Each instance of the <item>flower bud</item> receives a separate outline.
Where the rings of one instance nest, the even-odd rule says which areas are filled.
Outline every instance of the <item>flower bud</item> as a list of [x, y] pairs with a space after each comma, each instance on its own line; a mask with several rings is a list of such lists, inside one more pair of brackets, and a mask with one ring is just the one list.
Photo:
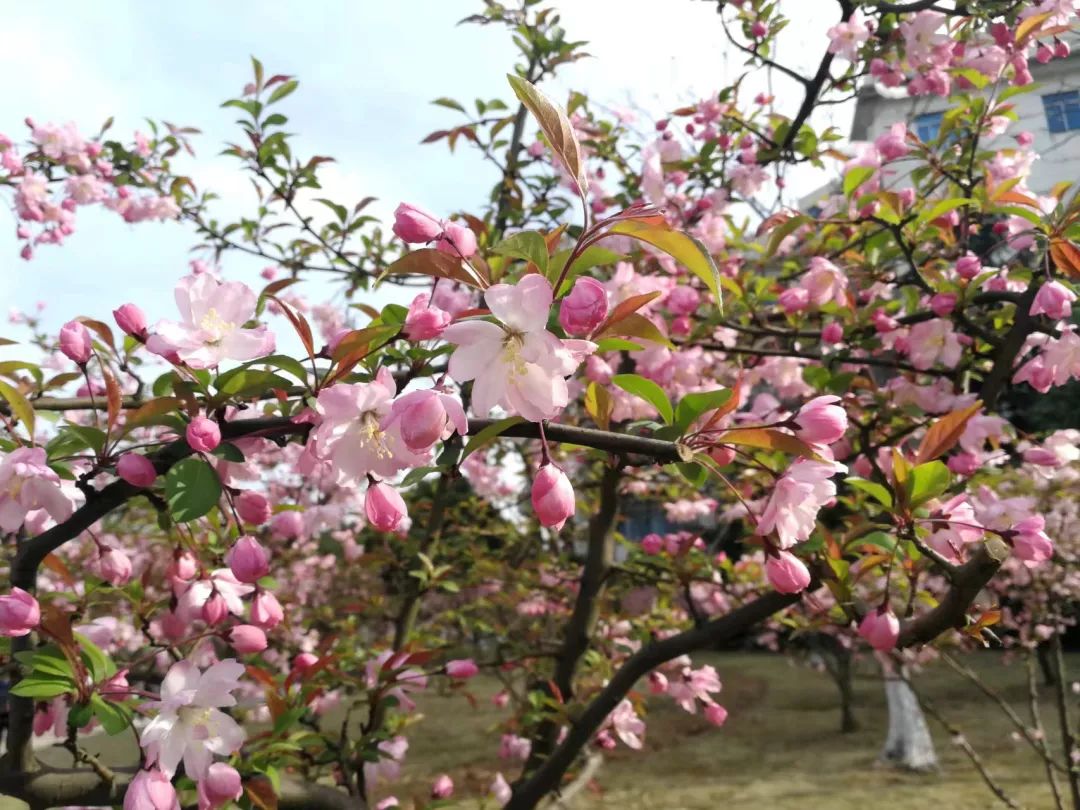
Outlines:
[[97, 567], [101, 577], [115, 587], [121, 587], [127, 584], [132, 574], [132, 563], [130, 559], [123, 551], [113, 548], [107, 548], [100, 553]]
[[767, 578], [774, 589], [783, 594], [793, 594], [801, 592], [807, 588], [811, 580], [810, 574], [803, 562], [789, 552], [781, 550], [774, 555], [769, 555], [765, 567]]
[[195, 577], [198, 571], [198, 562], [194, 555], [189, 551], [184, 550], [175, 555], [168, 572], [169, 577], [184, 581], [188, 581]]
[[580, 277], [576, 281], [571, 291], [561, 302], [559, 314], [559, 323], [568, 334], [578, 336], [588, 334], [603, 322], [608, 312], [607, 293], [599, 281], [589, 277]]
[[805, 288], [799, 287], [794, 287], [783, 290], [778, 297], [778, 303], [785, 313], [792, 314], [806, 309], [809, 305], [809, 293]]
[[226, 556], [226, 561], [232, 572], [240, 582], [254, 583], [269, 573], [270, 552], [261, 545], [256, 538], [250, 535], [244, 535], [237, 540], [229, 550]]
[[235, 626], [230, 632], [229, 637], [230, 642], [236, 651], [241, 654], [250, 654], [260, 652], [266, 649], [268, 644], [265, 632], [257, 626], [245, 624]]
[[955, 308], [958, 298], [955, 293], [937, 293], [931, 297], [930, 304], [931, 310], [939, 317], [946, 317], [951, 314]]
[[963, 279], [971, 279], [978, 275], [982, 269], [981, 262], [977, 256], [969, 252], [957, 259], [956, 266], [956, 271]]
[[445, 222], [443, 232], [436, 245], [437, 249], [452, 256], [458, 256], [468, 258], [475, 254], [477, 249], [477, 242], [476, 237], [472, 230], [466, 226], [455, 222]]
[[415, 342], [438, 338], [452, 320], [452, 316], [444, 310], [429, 304], [429, 296], [425, 293], [417, 296], [410, 305], [404, 324], [403, 331], [406, 338]]
[[900, 633], [900, 622], [890, 608], [882, 607], [867, 613], [860, 623], [858, 629], [858, 634], [863, 638], [877, 651], [886, 652], [895, 648]]
[[846, 412], [834, 403], [839, 402], [840, 398], [836, 396], [820, 396], [803, 405], [793, 420], [797, 429], [797, 436], [805, 441], [816, 444], [831, 444], [841, 438], [847, 430], [848, 424]]
[[431, 792], [431, 798], [436, 799], [444, 799], [449, 798], [453, 793], [454, 785], [449, 775], [445, 774], [441, 774], [435, 780], [432, 785]]
[[237, 513], [244, 522], [253, 525], [262, 525], [270, 519], [272, 512], [271, 505], [267, 498], [260, 493], [250, 490], [246, 490], [237, 497], [235, 503]]
[[116, 473], [123, 480], [134, 487], [147, 488], [152, 486], [158, 475], [153, 464], [146, 456], [132, 452], [124, 453], [118, 460], [116, 467]]
[[474, 660], [470, 659], [450, 660], [446, 666], [446, 672], [449, 677], [459, 679], [468, 679], [478, 674], [479, 669]]
[[118, 326], [127, 334], [140, 341], [144, 341], [147, 336], [147, 324], [146, 317], [142, 310], [134, 304], [128, 303], [114, 310], [113, 315]]
[[704, 709], [704, 714], [707, 721], [713, 725], [719, 727], [724, 725], [728, 716], [727, 710], [721, 705], [714, 703], [708, 703]]
[[649, 533], [643, 537], [640, 543], [642, 551], [650, 556], [658, 554], [663, 550], [664, 545], [664, 541], [662, 537], [655, 533]]
[[255, 596], [251, 608], [251, 619], [252, 623], [264, 629], [271, 629], [281, 623], [284, 618], [284, 613], [280, 604], [274, 595], [266, 591], [260, 590]]
[[299, 654], [293, 659], [292, 668], [302, 676], [318, 662], [319, 658], [313, 654], [304, 652]]
[[1071, 317], [1071, 303], [1077, 299], [1077, 295], [1058, 281], [1052, 281], [1039, 288], [1032, 303], [1029, 314], [1033, 316], [1043, 314], [1054, 320], [1067, 319]]
[[243, 792], [241, 776], [234, 768], [223, 762], [216, 762], [209, 766], [204, 777], [198, 784], [199, 810], [214, 810], [240, 798]]
[[700, 303], [700, 293], [694, 288], [683, 285], [677, 285], [669, 292], [665, 302], [666, 307], [675, 315], [691, 315], [696, 311]]
[[0, 636], [14, 637], [26, 635], [40, 623], [40, 609], [37, 601], [31, 594], [20, 588], [14, 586], [9, 594], [0, 596]]
[[1033, 447], [1024, 451], [1023, 456], [1024, 461], [1038, 466], [1055, 467], [1063, 466], [1064, 461], [1053, 451], [1043, 447]]
[[123, 810], [177, 810], [179, 804], [176, 791], [168, 777], [157, 768], [149, 770], [141, 770], [135, 775], [124, 794]]
[[382, 482], [377, 482], [369, 485], [365, 499], [365, 513], [369, 522], [375, 529], [385, 532], [393, 531], [407, 514], [407, 508], [399, 493], [391, 486]]
[[574, 490], [568, 478], [562, 470], [549, 463], [541, 467], [532, 483], [531, 498], [534, 511], [541, 525], [559, 530], [569, 518], [574, 515], [576, 507]]
[[400, 415], [401, 435], [407, 447], [415, 451], [422, 451], [427, 449], [440, 439], [446, 427], [447, 416], [439, 396], [434, 391], [426, 390], [407, 394], [395, 401], [393, 408], [395, 413]]
[[220, 593], [213, 592], [204, 604], [201, 613], [202, 619], [209, 625], [213, 626], [219, 624], [225, 620], [228, 615], [228, 608], [224, 598]]
[[439, 238], [443, 231], [442, 223], [436, 218], [422, 209], [407, 203], [400, 203], [394, 213], [393, 233], [406, 243], [427, 243]]
[[91, 337], [87, 329], [81, 322], [73, 320], [65, 324], [59, 332], [59, 345], [62, 353], [82, 367], [89, 361], [92, 351]]
[[1040, 563], [1052, 558], [1054, 551], [1053, 543], [1044, 531], [1045, 521], [1043, 515], [1032, 515], [1015, 524], [1008, 534], [1008, 539], [1017, 558], [1029, 562]]
[[844, 331], [842, 325], [835, 321], [832, 321], [825, 326], [822, 331], [822, 342], [833, 345], [843, 342]]
[[295, 510], [286, 510], [274, 515], [270, 523], [270, 529], [275, 538], [283, 540], [295, 539], [303, 533], [303, 516]]
[[195, 452], [211, 452], [220, 444], [221, 438], [220, 430], [216, 422], [203, 416], [197, 416], [188, 424], [185, 435], [188, 444]]

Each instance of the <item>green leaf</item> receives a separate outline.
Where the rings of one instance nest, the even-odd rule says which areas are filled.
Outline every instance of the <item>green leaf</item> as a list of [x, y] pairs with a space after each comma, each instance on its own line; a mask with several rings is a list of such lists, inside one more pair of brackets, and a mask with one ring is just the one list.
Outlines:
[[693, 486], [699, 488], [705, 485], [708, 478], [708, 469], [695, 462], [681, 462], [673, 465], [684, 479]]
[[452, 99], [444, 97], [440, 97], [431, 102], [433, 104], [465, 113], [466, 113], [466, 109], [458, 102]]
[[697, 392], [686, 395], [677, 403], [674, 420], [674, 425], [679, 431], [679, 435], [683, 434], [698, 417], [707, 412], [722, 407], [731, 399], [732, 391], [726, 388], [707, 392]]
[[645, 400], [654, 406], [666, 423], [671, 423], [674, 417], [673, 408], [666, 394], [658, 384], [648, 379], [635, 374], [622, 374], [613, 376], [612, 382], [619, 387], [631, 394]]
[[765, 258], [770, 258], [775, 255], [782, 241], [801, 226], [813, 222], [812, 218], [804, 214], [800, 214], [789, 218], [780, 224], [771, 231], [765, 254]]
[[856, 489], [864, 492], [872, 496], [880, 503], [887, 508], [891, 509], [893, 505], [892, 496], [886, 487], [878, 483], [865, 479], [857, 477], [849, 477], [844, 480], [847, 484]]
[[186, 522], [194, 520], [206, 514], [217, 504], [221, 494], [221, 484], [215, 471], [204, 460], [197, 458], [188, 458], [181, 461], [170, 469], [166, 475], [165, 486], [167, 500], [172, 517], [179, 522]]
[[501, 241], [492, 248], [496, 254], [527, 261], [535, 265], [543, 275], [547, 275], [549, 261], [546, 242], [543, 236], [539, 232], [533, 231], [524, 231], [515, 234]]
[[90, 702], [94, 716], [98, 719], [102, 726], [109, 735], [115, 735], [124, 731], [129, 727], [132, 716], [131, 710], [126, 706], [108, 701], [96, 693], [91, 696]]
[[644, 347], [637, 343], [619, 338], [603, 338], [597, 342], [596, 354], [612, 351], [642, 351]]
[[846, 197], [850, 198], [853, 192], [869, 179], [876, 171], [873, 167], [863, 166], [856, 166], [849, 170], [845, 175], [843, 181], [843, 192]]
[[215, 456], [230, 462], [241, 463], [245, 462], [245, 457], [242, 451], [234, 444], [227, 442], [223, 442], [211, 452]]
[[292, 79], [283, 83], [276, 88], [269, 97], [266, 102], [267, 105], [272, 104], [286, 97], [296, 90], [298, 86], [298, 80]]
[[67, 424], [62, 431], [76, 436], [83, 446], [93, 450], [96, 453], [100, 453], [106, 442], [107, 437], [105, 432], [97, 428], [86, 426], [71, 424]]
[[930, 222], [944, 215], [957, 208], [968, 205], [973, 205], [977, 202], [973, 199], [963, 198], [953, 198], [942, 200], [937, 203], [931, 208], [922, 212], [917, 218], [916, 223], [920, 223]]
[[36, 649], [17, 652], [14, 656], [20, 663], [27, 667], [36, 675], [49, 675], [70, 678], [74, 678], [70, 662], [57, 646], [51, 644]]
[[525, 420], [521, 417], [515, 416], [501, 420], [490, 425], [471, 437], [463, 450], [460, 461], [464, 461], [470, 454], [486, 446], [492, 442], [508, 428]]
[[287, 389], [291, 387], [291, 381], [278, 375], [271, 371], [241, 367], [220, 375], [215, 382], [215, 386], [222, 395], [229, 397], [241, 397], [265, 394], [274, 388]]
[[20, 697], [30, 698], [41, 700], [53, 698], [66, 693], [72, 693], [76, 692], [74, 678], [48, 674], [33, 674], [22, 679], [10, 688], [10, 694]]
[[402, 480], [398, 486], [403, 488], [418, 483], [430, 474], [441, 471], [439, 467], [425, 466], [411, 469]]
[[559, 158], [578, 187], [581, 197], [584, 198], [588, 185], [584, 163], [581, 157], [580, 150], [574, 131], [565, 112], [548, 98], [530, 82], [519, 76], [508, 74], [507, 78], [517, 97], [536, 119], [555, 155]]
[[647, 243], [669, 255], [699, 278], [709, 289], [718, 305], [722, 305], [722, 298], [719, 272], [707, 248], [691, 236], [670, 226], [661, 215], [641, 218], [622, 220], [609, 229], [609, 233], [625, 235]]
[[103, 681], [115, 674], [116, 666], [108, 656], [95, 644], [83, 635], [76, 633], [75, 637], [79, 644], [82, 658], [95, 682]]
[[12, 412], [25, 427], [30, 438], [34, 436], [35, 413], [31, 404], [20, 392], [6, 382], [0, 381], [0, 394], [9, 404]]
[[951, 473], [943, 462], [936, 460], [915, 466], [911, 471], [908, 484], [910, 502], [913, 507], [917, 506], [945, 492], [951, 482]]

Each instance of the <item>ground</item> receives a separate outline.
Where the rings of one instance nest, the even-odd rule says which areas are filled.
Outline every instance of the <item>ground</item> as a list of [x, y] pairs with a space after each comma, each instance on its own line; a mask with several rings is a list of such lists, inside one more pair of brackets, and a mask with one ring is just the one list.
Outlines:
[[[874, 678], [873, 661], [863, 661], [856, 683], [859, 732], [840, 734], [836, 689], [825, 675], [777, 655], [733, 653], [708, 656], [725, 683], [720, 698], [731, 714], [720, 730], [658, 698], [652, 701], [645, 750], [637, 752], [621, 747], [607, 755], [591, 789], [580, 795], [571, 806], [577, 810], [836, 810], [921, 810], [932, 807], [966, 810], [1001, 807], [949, 735], [929, 719], [943, 766], [939, 774], [906, 774], [876, 767], [875, 761], [885, 735], [886, 719], [882, 683]], [[419, 700], [424, 719], [410, 734], [411, 743], [402, 781], [391, 788], [405, 807], [424, 807], [432, 776], [446, 771], [458, 786], [482, 791], [501, 767], [511, 776], [514, 769], [497, 758], [498, 724], [507, 717], [490, 702], [499, 684], [482, 676], [468, 682], [477, 706], [473, 707], [462, 695], [428, 695]], [[946, 717], [968, 737], [1002, 787], [1025, 809], [1053, 808], [1040, 760], [1024, 742], [1012, 738], [1013, 729], [1000, 710], [945, 666], [935, 665], [916, 677], [916, 684]], [[1020, 662], [1006, 667], [999, 653], [983, 653], [965, 659], [1027, 720], [1026, 671]], [[130, 760], [135, 745], [129, 733], [118, 740], [97, 736], [86, 745], [112, 761]], [[1057, 746], [1056, 719], [1049, 690], [1044, 690], [1042, 715], [1052, 743]], [[1071, 672], [1080, 671], [1080, 654], [1070, 658]], [[477, 808], [476, 802], [465, 802], [452, 807]]]

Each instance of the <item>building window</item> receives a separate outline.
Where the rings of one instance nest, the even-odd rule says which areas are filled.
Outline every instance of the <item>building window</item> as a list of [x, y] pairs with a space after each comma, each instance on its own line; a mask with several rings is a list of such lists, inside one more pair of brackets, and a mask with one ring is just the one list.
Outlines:
[[944, 112], [936, 112], [923, 114], [916, 117], [913, 123], [914, 128], [917, 135], [920, 140], [925, 143], [931, 143], [937, 139], [943, 120]]
[[1050, 133], [1058, 133], [1080, 129], [1080, 91], [1070, 91], [1066, 92], [1042, 95]]

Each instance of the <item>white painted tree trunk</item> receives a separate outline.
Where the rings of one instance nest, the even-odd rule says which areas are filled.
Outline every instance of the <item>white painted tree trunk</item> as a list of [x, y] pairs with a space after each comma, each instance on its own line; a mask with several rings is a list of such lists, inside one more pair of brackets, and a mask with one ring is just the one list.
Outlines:
[[916, 696], [902, 676], [907, 676], [906, 671], [897, 672], [894, 664], [885, 656], [877, 656], [882, 668], [888, 711], [888, 729], [886, 741], [879, 757], [880, 762], [896, 768], [917, 771], [937, 770], [938, 760], [925, 718]]

